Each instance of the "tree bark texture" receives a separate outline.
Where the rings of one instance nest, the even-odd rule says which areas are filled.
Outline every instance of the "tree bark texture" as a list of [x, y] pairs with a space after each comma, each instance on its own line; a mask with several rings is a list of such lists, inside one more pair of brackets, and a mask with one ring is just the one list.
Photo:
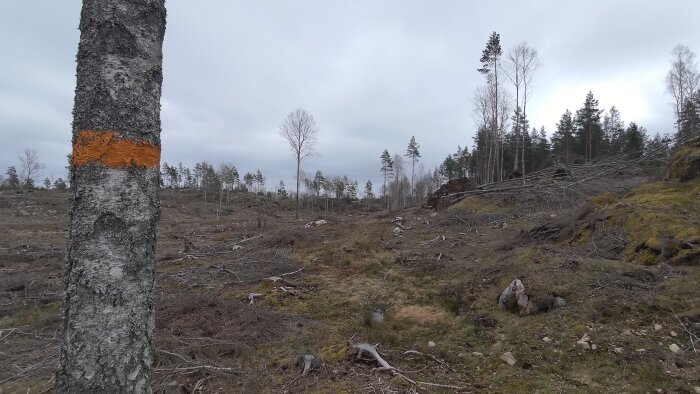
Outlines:
[[162, 49], [166, 14], [164, 0], [84, 0], [81, 12], [73, 125], [73, 150], [71, 166], [71, 206], [64, 283], [60, 363], [56, 379], [56, 392], [118, 392], [139, 393], [150, 392], [151, 370], [154, 354], [154, 306], [153, 299], [155, 263], [156, 224], [159, 217], [160, 107], [162, 76]]

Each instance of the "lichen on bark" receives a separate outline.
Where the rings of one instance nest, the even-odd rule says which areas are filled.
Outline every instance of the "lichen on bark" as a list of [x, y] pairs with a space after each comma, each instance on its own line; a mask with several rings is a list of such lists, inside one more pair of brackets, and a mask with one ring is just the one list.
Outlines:
[[[159, 215], [159, 166], [128, 160], [100, 160], [100, 154], [93, 159], [73, 163], [71, 170], [71, 208], [64, 283], [60, 361], [56, 382], [57, 392], [150, 392], [151, 370], [154, 354], [154, 290], [156, 225]], [[111, 137], [141, 146], [160, 149], [160, 103], [162, 76], [162, 45], [165, 28], [165, 0], [84, 0], [80, 24], [81, 35], [77, 58], [77, 80], [73, 118], [73, 139], [74, 145], [82, 131], [109, 132]]]

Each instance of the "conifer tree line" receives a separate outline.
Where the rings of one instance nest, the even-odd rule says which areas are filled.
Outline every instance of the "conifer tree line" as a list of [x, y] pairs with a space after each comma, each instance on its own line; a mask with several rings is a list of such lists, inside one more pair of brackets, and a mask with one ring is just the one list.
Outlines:
[[[435, 168], [425, 168], [422, 162], [421, 148], [415, 136], [411, 136], [405, 148], [394, 152], [384, 149], [379, 156], [381, 183], [376, 185], [370, 179], [362, 183], [345, 175], [326, 175], [319, 169], [311, 175], [299, 174], [299, 205], [310, 211], [340, 210], [353, 205], [399, 209], [420, 204], [441, 185], [451, 179], [468, 177], [480, 184], [526, 175], [556, 164], [570, 165], [588, 163], [613, 156], [635, 159], [650, 151], [669, 150], [674, 147], [673, 141], [684, 141], [700, 133], [700, 75], [695, 53], [686, 46], [678, 45], [671, 52], [670, 67], [665, 80], [666, 91], [672, 100], [675, 122], [675, 138], [656, 133], [652, 138], [645, 128], [633, 121], [627, 121], [617, 107], [601, 108], [593, 92], [587, 92], [579, 109], [566, 109], [553, 130], [533, 127], [527, 113], [528, 103], [532, 96], [534, 78], [540, 65], [537, 51], [524, 41], [504, 52], [498, 32], [493, 32], [488, 38], [480, 59], [481, 67], [476, 70], [484, 79], [484, 84], [475, 90], [472, 101], [476, 124], [471, 150], [466, 145], [458, 147]], [[231, 192], [246, 191], [279, 199], [288, 199], [290, 195], [282, 181], [268, 189], [265, 178], [260, 169], [240, 174], [234, 164], [222, 163], [217, 168], [205, 160], [190, 168], [180, 163], [173, 165], [163, 162], [161, 170], [161, 184], [163, 188], [199, 190], [205, 201], [228, 201]], [[0, 187], [19, 191], [37, 188], [66, 190], [69, 184], [63, 179], [37, 178], [43, 166], [34, 150], [27, 149], [19, 157], [19, 166], [10, 166], [0, 177]], [[313, 117], [301, 108], [289, 114], [289, 119], [309, 119], [310, 134], [316, 133]], [[312, 145], [305, 145], [297, 155], [297, 163], [309, 154]]]
[[[318, 212], [322, 211], [326, 212], [330, 210], [337, 211], [341, 211], [348, 207], [359, 203], [363, 190], [360, 190], [359, 181], [345, 175], [326, 175], [320, 170], [316, 170], [313, 175], [308, 175], [301, 172], [301, 184], [304, 190], [299, 196], [300, 200], [300, 206], [310, 212]], [[365, 183], [364, 194], [365, 199], [373, 199], [372, 186], [371, 181], [369, 181], [369, 190]]]
[[44, 177], [43, 181], [37, 182], [41, 172], [46, 166], [40, 161], [36, 150], [27, 148], [18, 157], [19, 166], [12, 165], [8, 167], [5, 173], [0, 175], [0, 189], [4, 189], [18, 191], [28, 191], [36, 189], [55, 189], [61, 191], [67, 190], [69, 184], [62, 178]]
[[222, 163], [216, 168], [206, 161], [195, 163], [194, 168], [185, 167], [181, 162], [176, 165], [170, 165], [164, 161], [161, 168], [161, 187], [169, 189], [193, 189], [202, 193], [205, 203], [208, 201], [229, 202], [231, 192], [250, 192], [271, 198], [288, 199], [288, 193], [285, 188], [284, 182], [280, 180], [276, 190], [267, 190], [266, 185], [266, 178], [259, 168], [252, 172], [246, 172], [242, 177], [235, 166], [229, 163]]
[[439, 171], [437, 168], [433, 170], [427, 168], [421, 163], [422, 155], [420, 151], [420, 145], [413, 135], [408, 142], [404, 152], [391, 154], [387, 148], [379, 155], [380, 163], [380, 171], [382, 175], [382, 183], [379, 187], [379, 193], [378, 197], [383, 207], [390, 210], [403, 208], [422, 204], [445, 180], [441, 177], [436, 177]]
[[[555, 164], [583, 164], [618, 155], [631, 159], [639, 158], [647, 152], [673, 148], [672, 137], [656, 133], [652, 138], [645, 128], [633, 121], [627, 123], [615, 105], [607, 109], [600, 108], [599, 102], [590, 90], [585, 97], [581, 107], [573, 112], [567, 109], [561, 116], [554, 131], [548, 133], [543, 126], [531, 127], [527, 114], [527, 105], [533, 91], [532, 87], [535, 74], [540, 65], [537, 51], [524, 42], [516, 45], [504, 54], [498, 32], [493, 32], [487, 41], [480, 60], [482, 67], [476, 70], [484, 76], [485, 83], [474, 91], [473, 106], [477, 129], [474, 137], [472, 150], [458, 146], [456, 152], [448, 155], [433, 174], [434, 184], [438, 185], [449, 179], [468, 177], [479, 183], [488, 183], [525, 175]], [[666, 90], [673, 98], [676, 117], [676, 133], [673, 140], [682, 141], [700, 133], [700, 78], [694, 52], [681, 44], [672, 50], [671, 67], [666, 78]]]

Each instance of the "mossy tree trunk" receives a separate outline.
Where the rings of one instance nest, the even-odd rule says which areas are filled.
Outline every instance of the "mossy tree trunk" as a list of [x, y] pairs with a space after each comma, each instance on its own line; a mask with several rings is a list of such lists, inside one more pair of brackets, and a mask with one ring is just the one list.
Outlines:
[[56, 379], [56, 392], [118, 392], [137, 393], [150, 392], [151, 373], [154, 351], [154, 308], [153, 299], [155, 264], [156, 225], [159, 215], [160, 105], [162, 77], [162, 46], [165, 29], [165, 0], [85, 0], [81, 11], [73, 126], [73, 151], [71, 165], [71, 206], [64, 283], [60, 363]]

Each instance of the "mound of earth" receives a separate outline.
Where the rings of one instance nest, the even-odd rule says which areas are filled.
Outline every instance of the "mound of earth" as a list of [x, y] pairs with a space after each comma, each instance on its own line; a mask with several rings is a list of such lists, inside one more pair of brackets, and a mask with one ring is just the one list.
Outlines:
[[464, 177], [465, 178], [458, 178], [450, 180], [444, 184], [428, 198], [426, 206], [433, 208], [437, 207], [441, 199], [451, 194], [464, 192], [477, 189], [477, 184], [468, 178]]
[[612, 259], [623, 257], [628, 261], [648, 265], [664, 262], [673, 265], [697, 265], [700, 261], [700, 222], [697, 214], [700, 210], [700, 201], [696, 197], [700, 191], [700, 178], [684, 182], [660, 182], [644, 185], [621, 197], [608, 193], [590, 198], [587, 203], [572, 215], [544, 222], [520, 233], [517, 238], [506, 243], [503, 248], [511, 247], [515, 244], [526, 242], [549, 241], [588, 249], [589, 254]]
[[677, 180], [684, 182], [700, 177], [700, 137], [697, 137], [679, 149], [674, 156], [668, 171], [667, 176], [668, 180]]

